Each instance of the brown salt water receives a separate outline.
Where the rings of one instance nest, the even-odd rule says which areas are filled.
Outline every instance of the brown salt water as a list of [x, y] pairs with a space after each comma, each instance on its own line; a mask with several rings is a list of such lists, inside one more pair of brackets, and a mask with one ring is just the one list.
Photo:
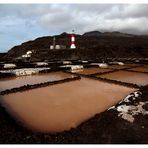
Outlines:
[[86, 75], [98, 73], [106, 72], [111, 71], [111, 69], [101, 68], [97, 67], [93, 68], [95, 67], [91, 68], [87, 68], [80, 70], [82, 71], [75, 72], [77, 73]]
[[72, 77], [73, 75], [61, 72], [52, 72], [50, 73], [40, 74], [28, 76], [15, 77], [0, 79], [0, 91], [6, 90], [7, 89], [11, 89], [17, 87], [23, 86], [29, 84], [35, 84], [51, 81], [59, 80]]
[[111, 84], [96, 80], [84, 78], [80, 79], [82, 80], [78, 80], [64, 83], [36, 89], [17, 93], [5, 95], [0, 99], [0, 101], [2, 104], [13, 117], [18, 120], [30, 129], [41, 132], [59, 132], [73, 128], [77, 127], [79, 124], [87, 120], [92, 117], [96, 114], [104, 111], [113, 105], [115, 105], [118, 101], [122, 99], [135, 90], [135, 89], [130, 88], [118, 85]]
[[107, 78], [107, 79], [116, 80], [129, 83], [133, 83], [139, 85], [147, 85], [148, 83], [148, 74], [133, 72], [122, 71], [118, 71], [118, 72], [109, 73], [109, 74], [98, 75], [98, 77], [96, 74], [96, 77]]
[[142, 72], [147, 72], [148, 74], [148, 67], [138, 67], [129, 69], [130, 70]]
[[148, 65], [144, 65], [144, 67], [148, 68]]

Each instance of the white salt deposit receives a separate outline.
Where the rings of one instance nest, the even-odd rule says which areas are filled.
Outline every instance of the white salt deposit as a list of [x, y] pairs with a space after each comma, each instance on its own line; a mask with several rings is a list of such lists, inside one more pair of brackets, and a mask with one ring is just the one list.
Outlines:
[[122, 62], [118, 62], [118, 65], [126, 65]]
[[117, 111], [120, 112], [128, 113], [127, 112], [129, 111], [130, 107], [130, 106], [125, 105], [121, 105], [117, 107]]
[[70, 61], [63, 61], [63, 64], [72, 64], [72, 62]]
[[135, 118], [131, 115], [129, 114], [123, 114], [121, 113], [117, 116], [121, 116], [124, 120], [130, 121], [129, 122], [133, 123], [134, 119]]
[[59, 67], [70, 67], [71, 71], [74, 72], [81, 70], [84, 68], [83, 65], [64, 65]]
[[82, 61], [82, 63], [88, 63], [88, 61]]
[[108, 110], [114, 109], [115, 107], [116, 106], [111, 106], [113, 107], [108, 108]]
[[99, 66], [101, 68], [107, 68], [108, 66], [108, 64], [104, 63], [93, 63], [89, 64], [92, 65]]
[[73, 65], [71, 68], [71, 70], [72, 72], [83, 69], [83, 65]]
[[114, 64], [121, 65], [126, 65], [122, 62], [110, 62], [110, 64]]
[[[143, 115], [144, 115], [148, 114], [148, 110], [147, 112], [145, 109], [144, 110], [142, 106], [146, 104], [147, 102], [148, 104], [148, 101], [144, 102], [139, 102], [138, 104], [134, 105], [129, 105], [123, 104], [125, 105], [120, 105], [117, 107], [117, 111], [119, 112], [118, 116], [130, 122], [134, 122], [134, 115], [137, 115], [141, 113]], [[137, 91], [133, 92], [133, 93], [129, 95], [120, 102], [119, 104], [122, 103], [126, 102], [130, 102], [129, 98], [133, 97], [132, 98], [132, 100], [136, 100], [142, 93], [140, 91]]]
[[36, 65], [41, 66], [47, 66], [49, 64], [45, 62], [37, 62]]
[[130, 98], [134, 96], [134, 95], [131, 94], [129, 95], [128, 96], [124, 98], [124, 102], [130, 102], [129, 99]]
[[47, 69], [47, 70], [51, 68], [23, 68], [21, 69], [8, 70], [4, 70], [0, 71], [0, 72], [5, 73], [11, 73], [16, 75], [17, 76], [18, 76], [30, 75], [35, 74], [40, 72], [38, 71], [45, 70]]
[[15, 68], [17, 66], [14, 64], [4, 64], [4, 68]]
[[132, 94], [130, 94], [124, 98], [124, 99], [119, 102], [120, 105], [122, 102], [130, 102], [129, 98], [133, 97], [132, 98], [132, 100], [134, 100], [140, 96], [141, 95], [143, 94], [139, 91], [137, 91], [133, 92]]
[[99, 67], [103, 68], [107, 68], [109, 66], [105, 63], [101, 63], [100, 65], [99, 63]]

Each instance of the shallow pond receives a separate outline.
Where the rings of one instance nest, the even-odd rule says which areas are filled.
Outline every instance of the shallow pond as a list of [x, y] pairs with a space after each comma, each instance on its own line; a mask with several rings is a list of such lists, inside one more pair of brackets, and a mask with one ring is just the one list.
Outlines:
[[5, 95], [1, 97], [0, 102], [14, 118], [28, 128], [35, 131], [44, 132], [59, 132], [73, 128], [77, 127], [78, 125], [92, 117], [96, 114], [104, 111], [113, 105], [115, 105], [118, 101], [122, 99], [135, 90], [135, 89], [113, 84], [111, 84], [97, 80], [85, 78], [80, 79], [82, 80], [78, 80], [64, 83], [45, 87], [17, 93]]
[[7, 89], [11, 89], [17, 87], [23, 86], [29, 84], [35, 84], [51, 81], [59, 80], [67, 78], [69, 78], [73, 77], [73, 75], [61, 72], [50, 72], [52, 73], [39, 74], [27, 76], [16, 77], [12, 77], [8, 78], [0, 79], [0, 91], [6, 90]]
[[139, 85], [147, 85], [148, 83], [148, 74], [133, 72], [123, 71], [120, 71], [111, 73], [107, 74], [99, 75], [97, 76], [96, 74], [96, 77], [107, 78], [107, 79], [116, 80], [129, 83], [133, 83]]

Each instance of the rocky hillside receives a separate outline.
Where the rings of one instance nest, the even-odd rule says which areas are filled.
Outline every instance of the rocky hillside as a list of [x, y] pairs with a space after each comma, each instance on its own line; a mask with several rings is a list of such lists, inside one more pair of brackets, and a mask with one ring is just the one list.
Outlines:
[[55, 36], [56, 38], [56, 44], [61, 45], [66, 45], [66, 49], [56, 50], [50, 50], [50, 45], [52, 45], [53, 39], [53, 37], [49, 36], [37, 38], [37, 39], [23, 43], [10, 49], [5, 57], [5, 59], [13, 59], [18, 57], [24, 54], [29, 50], [34, 50], [33, 57], [32, 55], [31, 60], [47, 60], [45, 59], [51, 60], [72, 59], [92, 59], [102, 57], [148, 57], [148, 37], [146, 36], [137, 36], [129, 34], [126, 34], [118, 32], [108, 32], [102, 33], [98, 31], [92, 31], [94, 32], [89, 32], [85, 33], [82, 35], [76, 35], [76, 43], [77, 49], [70, 49], [70, 34], [64, 33], [60, 35]]
[[87, 32], [82, 35], [87, 36], [103, 36], [101, 37], [106, 36], [120, 37], [134, 37], [135, 35], [123, 33], [117, 31], [111, 32], [104, 32], [104, 33], [97, 31], [90, 31], [92, 32]]
[[5, 55], [6, 57], [6, 53], [0, 53], [0, 62], [1, 60]]

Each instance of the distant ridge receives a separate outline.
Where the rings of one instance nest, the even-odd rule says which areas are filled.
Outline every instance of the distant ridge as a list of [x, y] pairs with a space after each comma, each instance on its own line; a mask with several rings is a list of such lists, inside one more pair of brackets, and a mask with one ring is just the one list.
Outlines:
[[120, 31], [106, 32], [103, 33], [99, 31], [89, 31], [91, 32], [87, 32], [82, 35], [85, 36], [116, 36], [127, 37], [131, 37], [135, 36], [135, 35], [124, 33], [118, 32]]
[[78, 48], [74, 49], [75, 50], [70, 49], [71, 39], [70, 33], [68, 33], [64, 32], [59, 35], [55, 35], [56, 39], [56, 44], [58, 45], [62, 45], [66, 46], [66, 49], [60, 50], [50, 50], [50, 45], [54, 44], [53, 43], [53, 37], [55, 36], [47, 36], [39, 37], [34, 40], [28, 41], [15, 46], [8, 51], [7, 54], [1, 56], [5, 59], [14, 59], [20, 57], [24, 54], [29, 50], [33, 50], [34, 52], [33, 56], [31, 58], [32, 62], [35, 59], [40, 60], [44, 60], [49, 59], [47, 60], [77, 59], [92, 59], [102, 57], [148, 57], [148, 36], [144, 36], [128, 34], [119, 32], [118, 31], [110, 32], [90, 31], [91, 32], [87, 32], [82, 35], [75, 34], [76, 40], [76, 47]]
[[89, 31], [91, 32], [87, 32], [82, 35], [84, 36], [98, 36], [102, 35], [102, 33], [98, 31]]

